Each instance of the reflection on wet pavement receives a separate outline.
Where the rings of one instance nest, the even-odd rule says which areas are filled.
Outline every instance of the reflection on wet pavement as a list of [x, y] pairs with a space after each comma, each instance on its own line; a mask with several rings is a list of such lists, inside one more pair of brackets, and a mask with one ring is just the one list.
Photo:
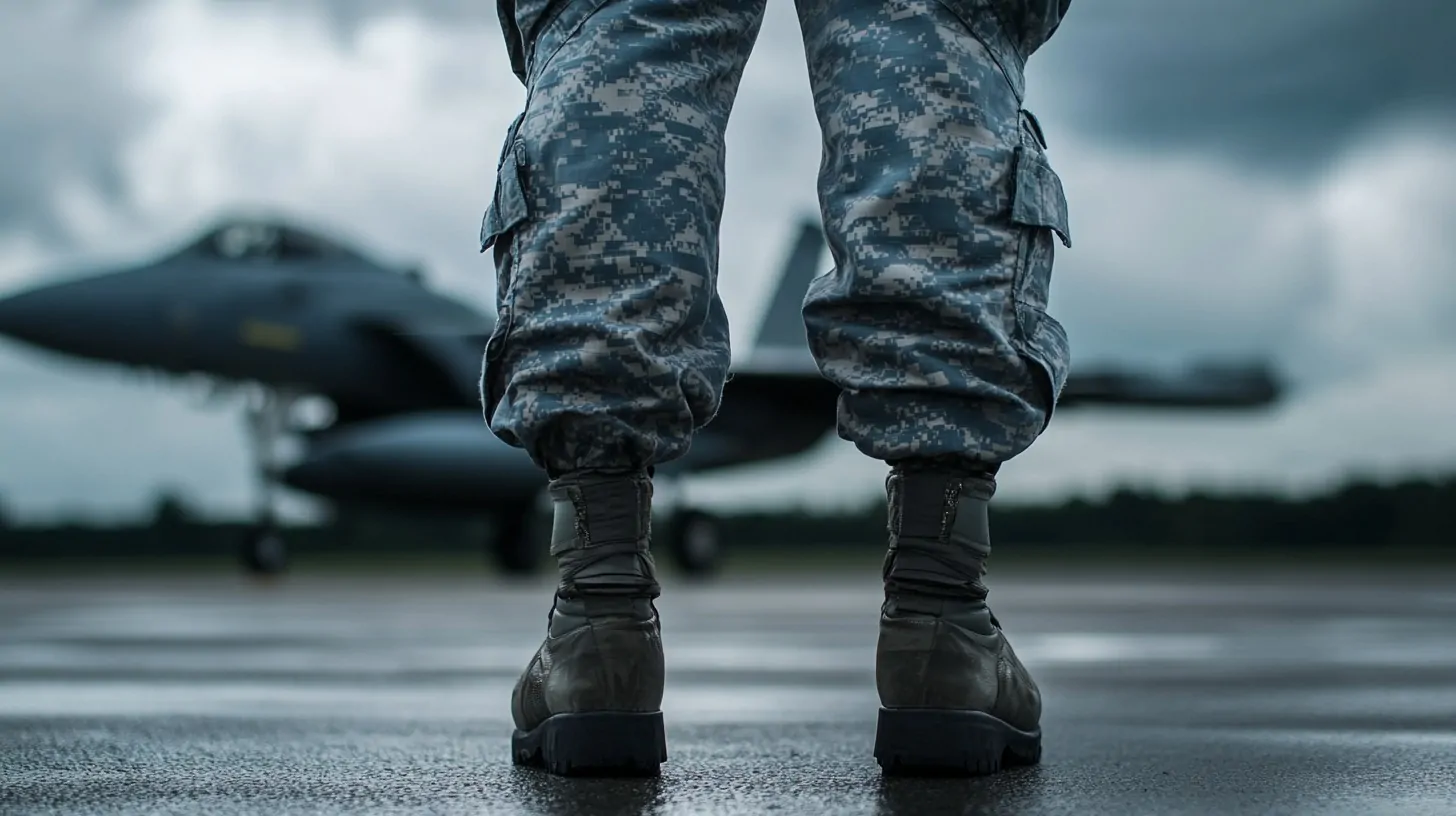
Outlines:
[[992, 603], [1047, 697], [1044, 764], [972, 782], [882, 780], [870, 754], [876, 708], [872, 666], [879, 589], [873, 581], [740, 579], [713, 585], [669, 585], [661, 603], [669, 669], [669, 758], [662, 779], [647, 781], [560, 780], [508, 765], [508, 692], [543, 631], [551, 585], [496, 584], [485, 576], [299, 577], [265, 587], [214, 575], [106, 579], [42, 577], [0, 578], [0, 812], [104, 813], [149, 811], [350, 813], [374, 807], [406, 812], [599, 813], [881, 813], [1456, 812], [1456, 598], [1447, 573], [1219, 576], [1158, 573], [1078, 576], [1005, 570], [993, 585]]

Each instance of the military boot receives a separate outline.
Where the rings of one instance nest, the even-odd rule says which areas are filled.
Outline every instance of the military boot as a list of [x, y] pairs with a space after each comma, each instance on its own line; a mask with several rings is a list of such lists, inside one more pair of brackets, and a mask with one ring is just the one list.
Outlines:
[[1040, 759], [1040, 692], [1016, 656], [986, 604], [987, 591], [982, 582], [989, 546], [988, 504], [996, 486], [992, 476], [896, 466], [887, 479], [890, 544], [883, 570], [885, 593], [877, 652], [876, 679], [881, 702], [875, 750], [876, 758], [886, 774], [975, 775], [994, 772], [1004, 764], [1032, 764]]
[[511, 741], [514, 763], [543, 766], [552, 773], [567, 775], [654, 775], [667, 756], [661, 707], [664, 685], [664, 663], [658, 616], [653, 601], [660, 593], [649, 548], [652, 483], [647, 473], [630, 474], [574, 474], [553, 481], [549, 488], [554, 508], [551, 550], [558, 562], [560, 577], [546, 638], [514, 689], [511, 707], [516, 728]]

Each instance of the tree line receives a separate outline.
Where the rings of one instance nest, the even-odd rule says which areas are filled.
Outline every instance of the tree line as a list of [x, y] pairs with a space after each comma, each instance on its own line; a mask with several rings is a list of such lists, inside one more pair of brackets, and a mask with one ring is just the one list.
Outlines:
[[[1249, 492], [1245, 494], [1196, 492], [1174, 497], [1149, 489], [1122, 488], [1099, 500], [1076, 498], [1053, 504], [992, 503], [991, 528], [995, 543], [1047, 549], [1101, 546], [1123, 549], [1175, 549], [1200, 552], [1247, 550], [1388, 550], [1456, 552], [1456, 480], [1456, 476], [1436, 479], [1411, 479], [1388, 485], [1359, 480], [1319, 495], [1295, 498]], [[878, 503], [854, 515], [831, 518], [758, 514], [735, 519], [742, 540], [784, 541], [786, 537], [807, 544], [838, 544], [856, 541], [878, 546], [884, 543], [887, 519], [883, 506]]]
[[[1358, 480], [1320, 495], [1292, 498], [1258, 493], [1165, 495], [1152, 490], [1124, 488], [1096, 501], [1082, 498], [1037, 505], [993, 504], [992, 535], [998, 545], [1015, 544], [1018, 549], [1051, 551], [1097, 545], [1120, 549], [1176, 550], [1204, 553], [1243, 551], [1397, 550], [1415, 552], [1456, 551], [1456, 476], [1433, 479], [1411, 479], [1389, 484]], [[199, 519], [174, 492], [159, 495], [148, 517], [129, 522], [91, 523], [73, 519], [44, 524], [21, 524], [0, 509], [0, 558], [160, 555], [232, 555], [249, 524]], [[381, 552], [460, 552], [484, 549], [491, 534], [488, 520], [416, 516], [359, 508], [338, 511], [329, 523], [290, 527], [289, 539], [296, 551]], [[735, 549], [762, 547], [883, 547], [887, 520], [881, 501], [855, 512], [825, 517], [805, 511], [748, 513], [723, 517], [723, 533]]]

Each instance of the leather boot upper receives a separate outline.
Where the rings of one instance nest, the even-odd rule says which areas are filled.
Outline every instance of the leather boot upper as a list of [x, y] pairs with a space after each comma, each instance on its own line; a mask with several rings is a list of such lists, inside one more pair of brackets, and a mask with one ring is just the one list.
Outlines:
[[1036, 728], [1041, 712], [1040, 691], [1015, 654], [985, 602], [987, 591], [982, 581], [990, 551], [988, 505], [996, 487], [992, 476], [895, 468], [887, 480], [890, 544], [884, 564], [885, 596], [877, 651], [876, 678], [882, 705], [888, 708], [922, 708], [986, 712], [1024, 731]]
[[649, 548], [652, 484], [647, 474], [571, 474], [550, 483], [554, 511], [551, 550], [557, 560], [561, 578], [551, 613], [547, 637], [516, 685], [511, 701], [516, 728], [527, 732], [554, 714], [611, 711], [650, 712], [660, 710], [664, 681], [664, 665], [658, 617], [653, 601], [660, 593]]

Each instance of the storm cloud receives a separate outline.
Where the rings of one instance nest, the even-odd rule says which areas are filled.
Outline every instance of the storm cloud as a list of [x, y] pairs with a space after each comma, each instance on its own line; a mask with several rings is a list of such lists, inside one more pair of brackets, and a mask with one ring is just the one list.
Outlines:
[[1268, 172], [1317, 173], [1372, 127], [1405, 117], [1446, 117], [1456, 112], [1456, 52], [1449, 46], [1456, 35], [1456, 6], [1437, 0], [1330, 0], [1272, 3], [1259, 0], [1148, 2], [1141, 0], [1095, 0], [1073, 4], [1065, 25], [1044, 53], [1033, 57], [1033, 75], [1047, 92], [1043, 103], [1072, 127], [1100, 139], [1154, 149], [1210, 153], [1253, 164]]
[[64, 0], [52, 3], [0, 4], [0, 58], [6, 67], [0, 73], [0, 210], [0, 230], [12, 233], [26, 231], [51, 244], [68, 240], [65, 197], [84, 187], [110, 207], [124, 207], [129, 193], [116, 161], [117, 148], [145, 124], [151, 110], [122, 80], [134, 38], [129, 30], [132, 12], [129, 6], [93, 0]]
[[[1006, 495], [1058, 495], [1136, 478], [1180, 485], [1212, 480], [1311, 485], [1357, 470], [1456, 466], [1456, 427], [1438, 420], [1456, 393], [1456, 160], [1450, 37], [1456, 9], [1425, 0], [1325, 0], [1297, 3], [1077, 0], [1062, 30], [1031, 60], [1029, 104], [1047, 127], [1052, 161], [1068, 189], [1075, 245], [1057, 259], [1052, 312], [1067, 325], [1077, 364], [1178, 365], [1204, 355], [1274, 359], [1299, 387], [1287, 405], [1266, 417], [1220, 419], [1065, 413], [1031, 451], [1007, 468]], [[163, 249], [225, 212], [268, 210], [320, 225], [387, 261], [423, 264], [433, 284], [488, 309], [493, 278], [474, 241], [503, 134], [525, 96], [507, 64], [493, 4], [485, 0], [57, 0], [0, 8], [0, 291]], [[22, 513], [77, 506], [129, 506], [161, 485], [181, 485], [207, 506], [237, 510], [246, 498], [245, 458], [236, 416], [195, 411], [186, 396], [0, 343], [0, 493]], [[730, 124], [721, 283], [738, 351], [744, 352], [797, 218], [814, 212], [819, 140], [792, 3], [777, 0], [770, 9]], [[702, 495], [770, 503], [804, 495], [826, 502], [879, 489], [881, 470], [831, 439], [805, 461], [703, 482]], [[816, 492], [814, 473], [836, 473]]]

